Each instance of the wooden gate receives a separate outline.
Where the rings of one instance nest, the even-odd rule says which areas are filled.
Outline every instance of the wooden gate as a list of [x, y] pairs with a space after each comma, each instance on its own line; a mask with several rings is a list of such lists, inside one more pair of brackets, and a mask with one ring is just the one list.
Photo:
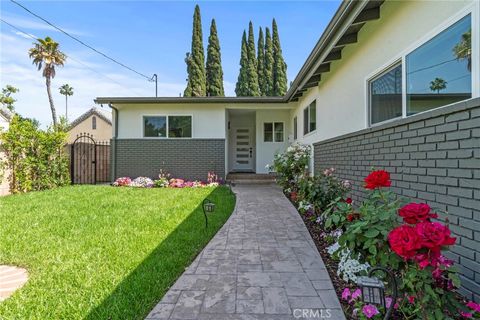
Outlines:
[[71, 146], [70, 155], [71, 184], [93, 184], [110, 182], [110, 142], [106, 141], [100, 142], [95, 140], [92, 135], [85, 133], [81, 133], [75, 140]]

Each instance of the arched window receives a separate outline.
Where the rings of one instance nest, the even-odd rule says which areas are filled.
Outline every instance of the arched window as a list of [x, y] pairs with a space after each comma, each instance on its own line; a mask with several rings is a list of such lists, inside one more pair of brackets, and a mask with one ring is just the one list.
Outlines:
[[97, 128], [97, 123], [96, 119], [97, 120], [95, 116], [93, 116], [92, 119], [92, 130], [96, 130]]

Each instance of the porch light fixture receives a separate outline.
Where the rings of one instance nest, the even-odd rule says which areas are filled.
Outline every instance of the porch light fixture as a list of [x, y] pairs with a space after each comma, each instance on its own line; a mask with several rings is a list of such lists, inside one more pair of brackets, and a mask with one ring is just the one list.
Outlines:
[[[398, 293], [396, 280], [394, 274], [389, 270], [383, 267], [375, 267], [370, 270], [368, 276], [358, 277], [357, 284], [361, 291], [362, 297], [362, 301], [366, 303], [377, 305], [381, 306], [387, 309], [384, 319], [385, 320], [389, 319], [393, 311], [394, 306], [396, 302]], [[390, 279], [393, 294], [391, 303], [389, 307], [386, 306], [385, 287], [383, 281], [376, 277], [372, 277], [373, 273], [377, 271], [383, 271]]]
[[203, 200], [202, 205], [203, 211], [205, 218], [205, 228], [208, 228], [208, 220], [207, 213], [213, 213], [215, 210], [215, 203], [214, 203], [210, 200], [206, 198], [206, 199]]

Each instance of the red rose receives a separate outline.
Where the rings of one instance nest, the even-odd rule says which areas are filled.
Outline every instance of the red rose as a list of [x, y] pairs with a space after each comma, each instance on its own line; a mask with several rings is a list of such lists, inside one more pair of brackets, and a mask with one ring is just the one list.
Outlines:
[[360, 217], [359, 213], [351, 213], [347, 215], [346, 219], [350, 222], [359, 218]]
[[416, 225], [415, 229], [420, 241], [422, 247], [428, 248], [433, 251], [440, 251], [441, 247], [455, 244], [456, 238], [450, 237], [451, 233], [448, 227], [437, 222], [421, 222]]
[[291, 200], [294, 202], [296, 202], [298, 198], [297, 192], [291, 192], [290, 195]]
[[410, 203], [399, 209], [399, 214], [403, 219], [407, 223], [412, 224], [416, 224], [420, 222], [426, 221], [430, 218], [435, 218], [439, 217], [434, 213], [430, 213], [431, 209], [429, 205], [425, 203]]
[[414, 227], [407, 225], [402, 225], [392, 230], [388, 235], [388, 240], [390, 244], [391, 249], [400, 256], [406, 259], [412, 258], [416, 253], [419, 248], [419, 238], [417, 233]]
[[371, 190], [382, 187], [389, 187], [391, 186], [390, 175], [387, 171], [381, 170], [376, 170], [378, 171], [374, 171], [368, 175], [365, 179], [365, 186], [363, 186], [367, 189], [371, 189]]
[[434, 267], [438, 266], [440, 262], [439, 261], [441, 260], [439, 260], [441, 256], [440, 251], [434, 251], [430, 250], [426, 253], [422, 253], [418, 254], [414, 257], [414, 259], [418, 264], [421, 270], [422, 269], [423, 269], [430, 265]]
[[352, 204], [352, 202], [353, 202], [351, 198], [348, 198], [344, 201], [348, 204]]

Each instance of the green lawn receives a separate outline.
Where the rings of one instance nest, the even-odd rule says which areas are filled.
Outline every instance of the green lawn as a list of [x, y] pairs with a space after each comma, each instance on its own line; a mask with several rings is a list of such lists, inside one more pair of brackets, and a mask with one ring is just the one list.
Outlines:
[[[0, 319], [143, 319], [194, 258], [224, 223], [233, 211], [235, 200], [227, 188], [171, 189], [114, 188], [109, 186], [76, 186], [0, 198], [0, 264], [11, 264], [25, 267], [31, 276], [25, 286], [4, 302], [0, 302]], [[206, 231], [200, 202], [207, 197], [216, 203], [216, 212], [210, 215], [209, 227]]]

